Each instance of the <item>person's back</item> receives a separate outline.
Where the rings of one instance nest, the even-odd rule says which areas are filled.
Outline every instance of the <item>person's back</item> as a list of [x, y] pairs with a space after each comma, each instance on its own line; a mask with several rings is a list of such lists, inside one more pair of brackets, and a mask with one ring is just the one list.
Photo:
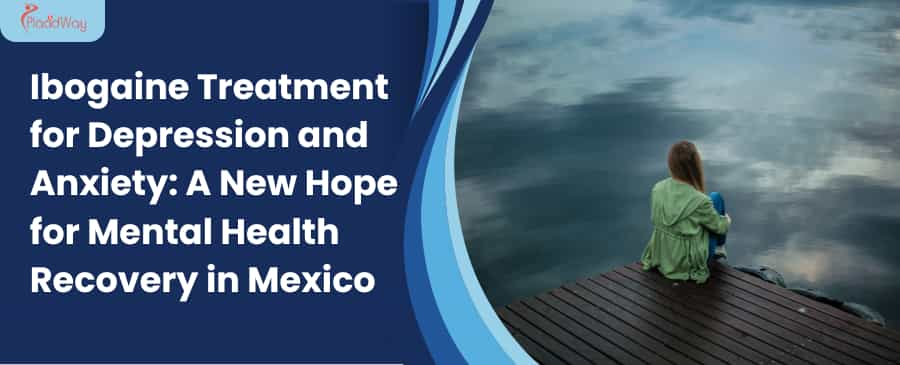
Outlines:
[[[730, 224], [730, 217], [721, 215], [724, 211], [724, 205], [717, 193], [713, 193], [713, 198], [717, 200], [717, 204], [704, 193], [702, 166], [696, 148], [689, 142], [683, 141], [673, 145], [669, 158], [670, 171], [673, 177], [662, 180], [654, 185], [651, 195], [651, 219], [654, 228], [641, 259], [644, 270], [658, 269], [666, 278], [680, 280], [694, 280], [700, 283], [705, 282], [709, 276], [708, 261], [716, 247], [724, 243], [724, 237], [717, 237], [726, 233]], [[714, 237], [710, 239], [710, 231]], [[721, 205], [717, 211], [716, 205]]]

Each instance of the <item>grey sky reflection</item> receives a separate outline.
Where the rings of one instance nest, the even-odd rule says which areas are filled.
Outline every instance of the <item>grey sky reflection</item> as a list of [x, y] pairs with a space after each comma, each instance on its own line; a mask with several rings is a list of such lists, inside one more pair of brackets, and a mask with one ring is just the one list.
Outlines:
[[728, 243], [732, 263], [774, 265], [792, 285], [814, 287], [876, 307], [893, 323], [900, 321], [900, 285], [894, 278], [900, 273], [900, 198], [900, 2], [892, 0], [751, 1], [608, 1], [600, 5], [594, 1], [497, 0], [476, 52], [466, 86], [457, 139], [457, 186], [463, 229], [476, 272], [495, 306], [589, 274], [637, 260], [649, 233], [649, 189], [654, 181], [666, 176], [665, 155], [668, 144], [683, 137], [698, 142], [707, 165], [709, 186], [724, 193], [735, 223]]

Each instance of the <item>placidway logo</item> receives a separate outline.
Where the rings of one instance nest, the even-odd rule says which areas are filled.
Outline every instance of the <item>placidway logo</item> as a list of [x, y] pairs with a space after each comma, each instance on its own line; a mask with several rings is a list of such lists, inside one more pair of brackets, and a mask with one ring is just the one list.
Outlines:
[[106, 22], [105, 0], [0, 0], [0, 33], [8, 40], [14, 42], [32, 43], [37, 42], [94, 42], [101, 38], [105, 30]]
[[59, 29], [66, 30], [77, 30], [81, 32], [86, 32], [88, 28], [87, 21], [83, 18], [75, 18], [69, 15], [55, 16], [50, 14], [45, 17], [33, 15], [39, 8], [36, 4], [26, 3], [24, 12], [21, 15], [20, 22], [26, 33], [32, 30], [55, 30]]

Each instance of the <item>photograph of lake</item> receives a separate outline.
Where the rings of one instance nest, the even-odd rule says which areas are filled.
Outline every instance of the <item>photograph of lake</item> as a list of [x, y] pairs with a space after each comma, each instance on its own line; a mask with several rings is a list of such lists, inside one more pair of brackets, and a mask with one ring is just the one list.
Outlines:
[[666, 158], [670, 145], [679, 140], [694, 141], [702, 157], [708, 190], [721, 192], [733, 221], [726, 240], [730, 265], [767, 265], [781, 273], [789, 287], [820, 289], [834, 297], [867, 305], [883, 315], [892, 329], [900, 326], [900, 0], [685, 0], [626, 0], [596, 1], [496, 0], [472, 59], [463, 94], [456, 140], [456, 185], [461, 224], [475, 272], [492, 305], [501, 306], [578, 279], [639, 261], [653, 229], [650, 219], [650, 192], [655, 183], [669, 176]]

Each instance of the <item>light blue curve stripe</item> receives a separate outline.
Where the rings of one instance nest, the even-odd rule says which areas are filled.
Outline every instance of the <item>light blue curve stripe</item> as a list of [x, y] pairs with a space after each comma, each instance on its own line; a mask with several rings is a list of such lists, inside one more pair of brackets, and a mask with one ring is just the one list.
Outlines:
[[463, 4], [457, 21], [449, 43], [436, 73], [432, 80], [432, 83], [425, 94], [428, 94], [434, 85], [434, 81], [440, 76], [459, 44], [466, 32], [479, 6], [480, 0], [463, 0]]
[[451, 99], [442, 100], [441, 108], [435, 117], [436, 121], [429, 133], [417, 163], [405, 216], [404, 233], [404, 262], [410, 298], [412, 303], [415, 317], [432, 358], [437, 359], [444, 363], [456, 364], [465, 362], [440, 315], [431, 285], [428, 279], [421, 222], [422, 200], [427, 165], [433, 151], [432, 147], [438, 131], [440, 117], [450, 105]]
[[430, 37], [426, 52], [426, 64], [424, 68], [417, 103], [417, 110], [424, 101], [425, 97], [431, 88], [432, 82], [437, 77], [435, 71], [439, 63], [439, 59], [444, 53], [444, 48], [449, 37], [449, 29], [452, 22], [455, 11], [455, 2], [451, 0], [444, 1], [440, 0], [429, 0], [429, 35]]
[[454, 150], [456, 126], [463, 85], [471, 57], [471, 53], [451, 93], [449, 106], [439, 118], [440, 127], [435, 136], [432, 152], [426, 166], [422, 195], [421, 217], [424, 252], [426, 268], [438, 309], [450, 335], [468, 363], [477, 364], [531, 364], [535, 363], [518, 344], [500, 321], [487, 299], [475, 275], [462, 236], [455, 193]]

